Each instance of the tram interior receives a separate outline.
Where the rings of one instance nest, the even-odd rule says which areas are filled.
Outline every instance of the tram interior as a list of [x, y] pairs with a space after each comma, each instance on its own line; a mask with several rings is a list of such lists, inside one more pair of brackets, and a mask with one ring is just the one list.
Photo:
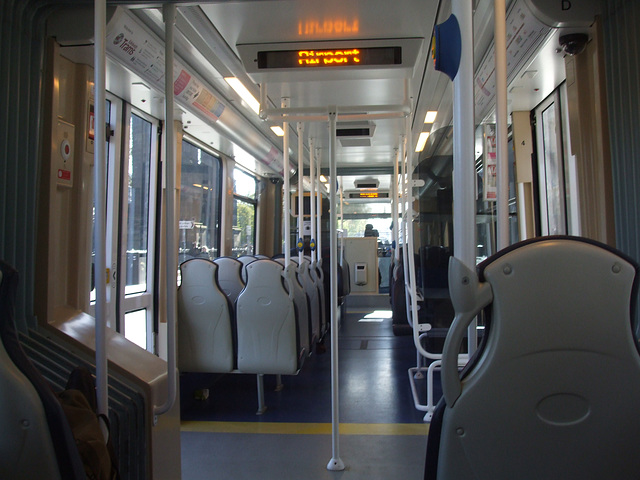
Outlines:
[[[604, 100], [602, 3], [582, 2], [569, 12], [541, 0], [506, 0], [507, 64], [506, 193], [496, 186], [498, 123], [493, 1], [477, 0], [473, 3], [470, 70], [475, 99], [464, 114], [472, 127], [465, 140], [472, 177], [473, 224], [454, 232], [456, 131], [453, 81], [435, 66], [434, 28], [448, 19], [457, 0], [338, 1], [274, 0], [192, 3], [108, 2], [105, 23], [106, 144], [104, 198], [96, 202], [94, 179], [97, 162], [97, 88], [93, 5], [83, 1], [46, 2], [46, 13], [34, 13], [42, 64], [30, 82], [39, 84], [37, 122], [38, 146], [18, 137], [32, 153], [28, 224], [24, 252], [14, 255], [24, 279], [17, 291], [17, 337], [28, 357], [54, 389], [63, 390], [68, 373], [80, 363], [96, 373], [97, 302], [105, 310], [109, 416], [122, 478], [187, 479], [222, 478], [301, 479], [422, 478], [430, 418], [442, 393], [438, 363], [455, 312], [449, 288], [449, 262], [459, 239], [472, 242], [477, 264], [499, 251], [499, 228], [506, 228], [509, 244], [541, 235], [576, 235], [615, 245], [614, 207], [609, 177], [588, 174], [610, 169], [609, 135], [600, 116]], [[173, 88], [164, 86], [168, 12], [175, 12]], [[177, 317], [177, 368], [171, 368], [172, 316]], [[171, 396], [173, 371], [177, 374], [175, 402], [160, 416], [155, 409]], [[583, 54], [565, 40], [571, 34], [587, 35]], [[260, 357], [257, 337], [269, 337], [277, 346]], [[497, 193], [506, 198], [505, 222], [498, 227]], [[267, 331], [250, 327], [261, 316], [274, 320]], [[106, 222], [105, 239], [97, 239], [96, 220]], [[175, 156], [167, 156], [167, 136], [175, 141]], [[234, 268], [233, 278], [225, 276], [222, 257]], [[106, 275], [98, 270], [97, 256], [105, 255]], [[165, 110], [166, 92], [173, 90], [174, 105]], [[214, 329], [217, 333], [215, 350], [205, 344]], [[179, 204], [171, 218], [168, 196]], [[474, 334], [483, 339], [483, 316]], [[242, 296], [250, 284], [261, 291]], [[340, 439], [344, 464], [335, 454]], [[104, 285], [104, 306], [96, 293]], [[175, 244], [175, 258], [166, 252]]]

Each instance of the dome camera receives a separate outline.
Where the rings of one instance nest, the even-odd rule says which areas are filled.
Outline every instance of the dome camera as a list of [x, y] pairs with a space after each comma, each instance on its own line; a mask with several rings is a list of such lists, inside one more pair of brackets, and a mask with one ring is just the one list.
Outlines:
[[585, 48], [588, 42], [588, 35], [583, 33], [574, 33], [560, 36], [559, 41], [560, 45], [565, 53], [572, 56], [581, 53]]

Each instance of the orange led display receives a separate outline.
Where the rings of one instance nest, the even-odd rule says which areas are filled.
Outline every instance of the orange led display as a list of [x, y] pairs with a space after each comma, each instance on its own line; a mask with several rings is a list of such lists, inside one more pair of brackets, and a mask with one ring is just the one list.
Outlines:
[[324, 67], [388, 65], [398, 65], [402, 63], [402, 47], [374, 47], [372, 48], [315, 49], [276, 51], [259, 51], [257, 61], [259, 69], [284, 68], [303, 68]]
[[332, 64], [338, 65], [359, 64], [361, 61], [360, 54], [360, 50], [356, 49], [352, 49], [350, 50], [304, 50], [298, 51], [298, 64], [302, 66], [333, 65]]
[[348, 198], [353, 199], [374, 199], [381, 198], [379, 199], [389, 198], [389, 192], [369, 191], [359, 192], [351, 192], [348, 194]]

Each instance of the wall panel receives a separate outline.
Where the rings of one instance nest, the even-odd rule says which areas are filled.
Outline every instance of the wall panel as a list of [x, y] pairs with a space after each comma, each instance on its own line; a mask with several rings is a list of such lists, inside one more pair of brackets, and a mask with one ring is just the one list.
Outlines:
[[[611, 154], [613, 181], [617, 247], [640, 262], [640, 32], [640, 3], [636, 0], [612, 0], [603, 2], [603, 22], [605, 57], [607, 77], [608, 108], [610, 127]], [[636, 319], [640, 324], [640, 311], [636, 311]]]

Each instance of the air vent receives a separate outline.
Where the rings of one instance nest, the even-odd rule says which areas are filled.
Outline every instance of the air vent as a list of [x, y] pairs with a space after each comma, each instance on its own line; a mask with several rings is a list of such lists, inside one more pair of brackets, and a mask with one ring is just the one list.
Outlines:
[[336, 128], [336, 136], [339, 137], [362, 138], [372, 137], [375, 130], [375, 124], [372, 122], [338, 122]]
[[356, 136], [360, 137], [371, 136], [371, 130], [367, 127], [354, 127], [352, 128], [346, 128], [338, 129], [336, 133], [336, 137], [347, 137], [347, 136], [351, 137]]
[[379, 181], [377, 179], [371, 178], [365, 178], [363, 179], [358, 179], [354, 181], [354, 184], [355, 188], [360, 189], [377, 189], [379, 185]]

